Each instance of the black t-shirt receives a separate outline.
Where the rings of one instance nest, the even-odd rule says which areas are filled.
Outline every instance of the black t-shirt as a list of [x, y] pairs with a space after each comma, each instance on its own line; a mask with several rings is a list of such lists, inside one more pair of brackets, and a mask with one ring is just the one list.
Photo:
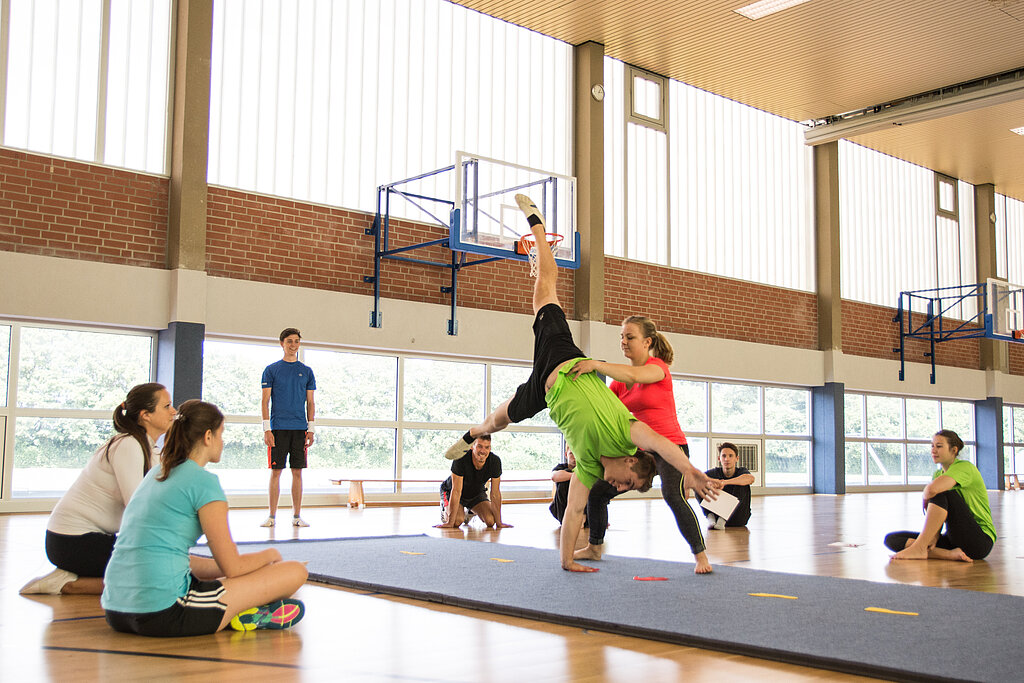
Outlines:
[[[461, 498], [465, 500], [471, 499], [484, 493], [487, 482], [491, 479], [502, 477], [502, 466], [500, 458], [493, 452], [490, 453], [483, 467], [478, 471], [474, 465], [472, 452], [468, 452], [465, 456], [452, 462], [451, 473], [463, 477], [463, 482]], [[450, 492], [452, 488], [452, 480], [450, 476], [443, 484], [444, 490]]]
[[[745, 506], [749, 508], [751, 496], [751, 489], [750, 485], [739, 485], [732, 484], [724, 486], [723, 490], [739, 499], [741, 507]], [[705, 472], [708, 477], [719, 480], [730, 479], [746, 474], [750, 474], [749, 470], [745, 468], [737, 466], [732, 476], [728, 478], [725, 474], [723, 468], [719, 467], [708, 470]]]

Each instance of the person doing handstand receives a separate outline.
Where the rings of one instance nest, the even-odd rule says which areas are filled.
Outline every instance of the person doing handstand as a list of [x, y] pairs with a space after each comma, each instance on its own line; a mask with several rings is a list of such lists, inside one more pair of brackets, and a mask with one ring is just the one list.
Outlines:
[[[461, 458], [466, 447], [482, 434], [492, 434], [532, 416], [547, 408], [577, 460], [577, 466], [570, 484], [567, 504], [560, 535], [560, 561], [563, 569], [576, 572], [594, 572], [597, 568], [578, 564], [573, 555], [590, 487], [602, 478], [619, 490], [649, 490], [656, 470], [652, 452], [657, 453], [684, 474], [685, 486], [715, 499], [719, 485], [692, 466], [676, 445], [635, 418], [595, 373], [587, 372], [572, 380], [566, 375], [574, 365], [587, 357], [576, 345], [557, 296], [557, 266], [551, 251], [540, 247], [538, 251], [538, 274], [533, 287], [534, 333], [535, 340], [532, 372], [528, 380], [518, 388], [514, 396], [500, 405], [478, 425], [473, 427], [445, 453], [449, 459]], [[544, 220], [535, 204], [525, 195], [516, 195], [516, 201], [526, 216], [537, 245], [546, 244]]]

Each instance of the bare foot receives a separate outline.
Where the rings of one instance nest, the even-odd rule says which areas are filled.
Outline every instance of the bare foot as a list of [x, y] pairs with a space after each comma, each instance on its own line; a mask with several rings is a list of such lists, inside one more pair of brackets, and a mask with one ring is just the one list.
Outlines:
[[576, 572], [589, 573], [598, 572], [599, 568], [582, 565], [575, 562], [573, 562], [567, 566], [563, 566], [563, 569], [572, 572]]
[[897, 553], [891, 557], [891, 561], [904, 560], [924, 560], [928, 559], [929, 554], [926, 546], [919, 544], [914, 544]]
[[598, 561], [602, 559], [603, 552], [602, 547], [604, 546], [595, 546], [588, 544], [587, 546], [574, 552], [574, 559], [579, 560], [594, 560]]
[[708, 559], [706, 552], [701, 552], [695, 556], [695, 561], [696, 563], [694, 573], [697, 574], [705, 574], [712, 573], [713, 569]]
[[958, 548], [950, 550], [934, 548], [929, 551], [929, 557], [933, 559], [937, 559], [953, 561], [958, 561], [972, 563], [973, 559], [968, 556], [962, 549]]

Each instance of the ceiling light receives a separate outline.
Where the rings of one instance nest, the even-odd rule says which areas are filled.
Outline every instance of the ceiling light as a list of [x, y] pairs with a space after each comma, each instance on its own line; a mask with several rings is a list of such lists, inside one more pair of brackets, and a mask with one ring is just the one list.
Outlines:
[[751, 20], [756, 20], [764, 17], [809, 1], [810, 0], [761, 0], [736, 10], [735, 12]]
[[1012, 132], [1019, 135], [1024, 136], [1024, 126], [1016, 128], [1010, 130]]

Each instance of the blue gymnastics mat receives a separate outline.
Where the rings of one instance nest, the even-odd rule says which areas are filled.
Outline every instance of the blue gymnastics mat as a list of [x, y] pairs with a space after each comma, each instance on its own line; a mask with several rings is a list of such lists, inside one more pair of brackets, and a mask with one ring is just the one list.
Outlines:
[[[718, 565], [712, 575], [695, 576], [692, 564], [606, 555], [597, 573], [572, 573], [561, 570], [557, 551], [421, 535], [240, 544], [247, 550], [275, 546], [285, 559], [307, 560], [312, 581], [613, 633], [894, 680], [944, 681], [948, 680], [999, 681], [1022, 680], [1015, 649], [1024, 641], [1024, 597], [763, 571]], [[666, 581], [637, 581], [635, 577], [666, 577]]]

